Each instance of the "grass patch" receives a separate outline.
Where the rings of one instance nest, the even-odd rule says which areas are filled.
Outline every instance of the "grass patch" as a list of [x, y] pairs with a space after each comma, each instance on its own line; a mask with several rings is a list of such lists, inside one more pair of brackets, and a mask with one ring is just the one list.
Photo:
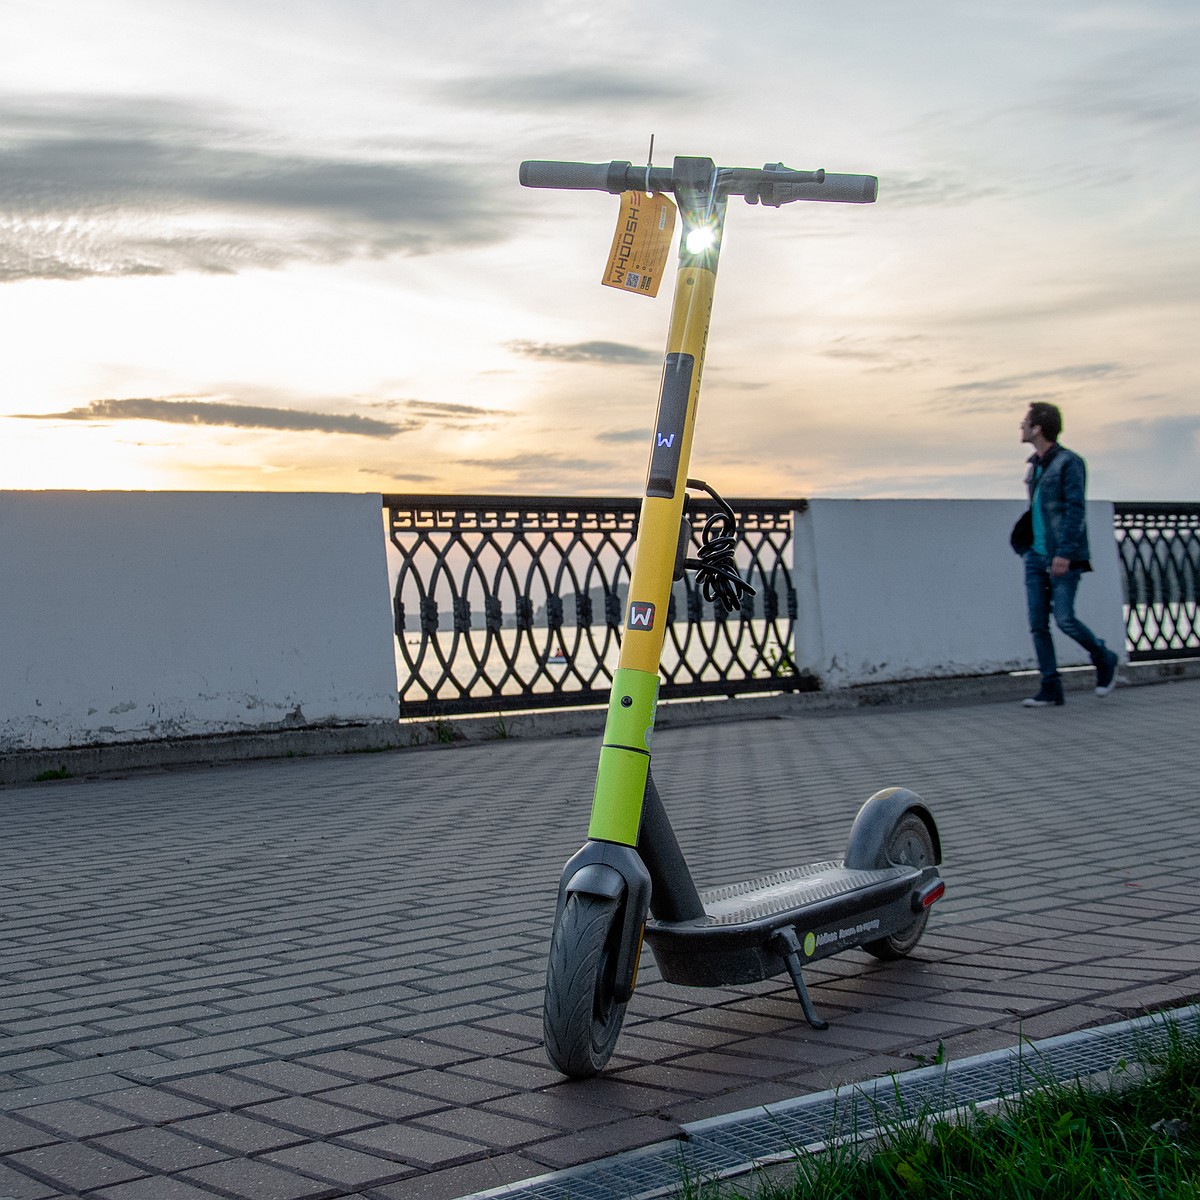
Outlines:
[[798, 1156], [793, 1180], [785, 1184], [757, 1181], [748, 1192], [733, 1183], [685, 1188], [683, 1194], [695, 1200], [732, 1200], [736, 1197], [769, 1200], [1105, 1200], [1200, 1200], [1200, 1032], [1186, 1034], [1168, 1025], [1166, 1045], [1139, 1053], [1139, 1061], [1150, 1069], [1131, 1086], [1098, 1088], [1085, 1082], [1054, 1083], [1004, 1101], [991, 1111], [963, 1110], [951, 1121], [941, 1114], [923, 1114], [899, 1124], [884, 1122], [871, 1143], [848, 1141], [824, 1153]]
[[63, 780], [73, 778], [73, 774], [64, 767], [47, 770], [40, 773], [34, 777], [34, 782], [43, 782], [55, 780]]

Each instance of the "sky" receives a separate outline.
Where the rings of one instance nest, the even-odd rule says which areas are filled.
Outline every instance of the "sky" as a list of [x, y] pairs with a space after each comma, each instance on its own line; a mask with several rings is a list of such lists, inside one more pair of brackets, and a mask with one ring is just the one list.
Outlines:
[[1200, 500], [1197, 332], [1200, 327], [1200, 7], [1192, 0], [865, 0], [853, 5], [794, 0], [691, 1], [384, 0], [5, 0], [0, 65], [0, 487], [634, 496], [642, 489], [670, 307], [670, 276], [655, 300], [600, 286], [620, 202], [607, 194], [522, 190], [517, 169], [523, 159], [642, 162], [701, 155], [726, 166], [785, 165], [879, 176], [876, 205], [729, 206], [691, 472], [735, 497], [1018, 497], [1026, 456], [1017, 428], [1029, 401], [1050, 400], [1064, 410], [1063, 443], [1086, 456], [1093, 499]]

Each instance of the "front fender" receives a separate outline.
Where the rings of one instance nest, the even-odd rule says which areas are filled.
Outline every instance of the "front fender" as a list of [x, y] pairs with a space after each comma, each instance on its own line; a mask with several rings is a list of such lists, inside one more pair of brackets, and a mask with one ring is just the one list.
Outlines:
[[626, 1002], [632, 997], [641, 947], [643, 932], [651, 898], [651, 877], [635, 848], [623, 845], [592, 840], [586, 843], [566, 864], [560, 880], [556, 924], [569, 894], [584, 894], [615, 901], [619, 906], [622, 927], [621, 946], [616, 965], [614, 990], [617, 1001]]

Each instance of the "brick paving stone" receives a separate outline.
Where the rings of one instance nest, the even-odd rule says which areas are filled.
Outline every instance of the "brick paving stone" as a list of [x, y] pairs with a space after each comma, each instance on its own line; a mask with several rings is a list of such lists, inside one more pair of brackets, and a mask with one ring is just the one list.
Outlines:
[[239, 1200], [324, 1200], [337, 1195], [338, 1190], [327, 1183], [309, 1178], [256, 1159], [237, 1159], [204, 1166], [185, 1173], [179, 1178], [202, 1187], [208, 1187]]
[[224, 1152], [200, 1144], [169, 1130], [155, 1127], [131, 1130], [92, 1140], [89, 1144], [96, 1148], [129, 1160], [149, 1171], [167, 1174], [219, 1160], [227, 1156]]
[[515, 1093], [480, 1106], [478, 1111], [488, 1112], [493, 1111], [544, 1125], [553, 1130], [566, 1131], [610, 1123], [613, 1118], [613, 1109], [600, 1103], [590, 1103], [580, 1098], [569, 1084], [544, 1091]]
[[[20, 1053], [10, 1054], [0, 1053], [0, 1072], [4, 1073], [21, 1071], [31, 1067], [37, 1067], [69, 1061], [66, 1056], [58, 1052], [45, 1049], [39, 1049]], [[0, 1042], [0, 1049], [6, 1043]]]
[[9, 1111], [65, 1100], [98, 1096], [129, 1085], [130, 1081], [115, 1075], [104, 1074], [73, 1079], [51, 1084], [42, 1084], [20, 1088], [0, 1094], [0, 1107]]
[[1194, 974], [1179, 980], [1159, 982], [1104, 996], [1104, 1003], [1127, 1015], [1134, 1016], [1160, 1009], [1176, 1007], [1195, 1002], [1200, 998], [1200, 983]]
[[337, 1075], [294, 1062], [272, 1061], [266, 1063], [240, 1068], [235, 1073], [236, 1077], [249, 1080], [274, 1089], [279, 1092], [301, 1095], [314, 1093], [343, 1085], [345, 1080]]
[[417, 1127], [411, 1124], [389, 1124], [346, 1135], [338, 1140], [340, 1144], [426, 1169], [455, 1163], [482, 1154], [484, 1150], [483, 1143], [450, 1136]]
[[543, 1125], [526, 1121], [485, 1108], [455, 1108], [424, 1116], [416, 1122], [419, 1126], [472, 1140], [481, 1140], [489, 1146], [509, 1150], [553, 1136], [553, 1131]]
[[446, 1107], [448, 1102], [422, 1094], [406, 1091], [396, 1085], [380, 1084], [357, 1084], [321, 1093], [320, 1099], [352, 1109], [380, 1119], [401, 1120]]
[[543, 1050], [538, 1049], [536, 1062], [528, 1062], [509, 1057], [503, 1058], [481, 1058], [455, 1066], [452, 1070], [454, 1074], [482, 1081], [489, 1081], [507, 1089], [520, 1090], [554, 1086], [562, 1081], [562, 1075], [547, 1063]]
[[412, 1176], [414, 1169], [393, 1161], [344, 1147], [321, 1142], [311, 1142], [264, 1155], [261, 1160], [345, 1188], [372, 1188]]
[[32, 1125], [0, 1114], [0, 1155], [19, 1150], [50, 1144], [57, 1140], [58, 1131]]
[[740, 1076], [716, 1073], [715, 1056], [703, 1054], [686, 1057], [691, 1061], [676, 1060], [668, 1064], [649, 1063], [613, 1072], [612, 1078], [622, 1083], [659, 1089], [668, 1094], [664, 1096], [663, 1104], [677, 1098], [678, 1094], [712, 1095], [731, 1090], [745, 1082]]
[[281, 1125], [293, 1131], [317, 1137], [325, 1137], [366, 1127], [376, 1122], [377, 1118], [339, 1105], [310, 1097], [287, 1097], [240, 1110], [243, 1115]]
[[104, 1110], [94, 1105], [78, 1100], [69, 1100], [61, 1102], [20, 1109], [15, 1114], [25, 1121], [57, 1134], [75, 1138], [86, 1138], [133, 1127], [137, 1122], [126, 1116]]
[[172, 1081], [163, 1088], [169, 1094], [177, 1094], [185, 1098], [195, 1100], [213, 1107], [233, 1109], [278, 1098], [285, 1094], [280, 1090], [231, 1075], [208, 1074]]
[[246, 1066], [271, 1060], [271, 1053], [249, 1048], [227, 1050], [204, 1054], [190, 1055], [181, 1059], [130, 1069], [125, 1072], [127, 1079], [148, 1083], [163, 1083], [218, 1071], [237, 1066]]
[[678, 1125], [673, 1121], [644, 1116], [631, 1117], [596, 1128], [584, 1130], [564, 1137], [542, 1142], [528, 1148], [524, 1154], [551, 1169], [562, 1169], [638, 1147], [677, 1137], [679, 1132]]
[[860, 1054], [861, 1049], [851, 1049], [822, 1039], [819, 1033], [808, 1035], [798, 1032], [790, 1031], [772, 1036], [764, 1036], [747, 1039], [729, 1047], [727, 1053], [734, 1055], [744, 1053], [755, 1058], [786, 1061], [791, 1064], [793, 1070], [806, 1066], [830, 1065], [843, 1062]]
[[293, 1058], [313, 1055], [320, 1052], [360, 1048], [363, 1044], [381, 1039], [391, 1032], [390, 1028], [370, 1026], [366, 1027], [355, 1025], [351, 1027], [300, 1037], [287, 1037], [270, 1043], [267, 1048], [274, 1059]]
[[56, 1200], [61, 1194], [58, 1190], [30, 1176], [15, 1170], [0, 1161], [0, 1196], [8, 1200]]
[[291, 1145], [304, 1140], [302, 1136], [281, 1127], [245, 1116], [242, 1112], [220, 1112], [179, 1122], [171, 1127], [179, 1132], [232, 1154], [254, 1154]]
[[999, 1027], [1014, 1033], [1024, 1040], [1039, 1040], [1124, 1019], [1127, 1015], [1101, 1002], [1095, 1005], [1085, 1004], [1071, 1005], [1025, 1019], [1008, 1022]]
[[685, 1055], [672, 1061], [671, 1067], [680, 1071], [697, 1071], [711, 1073], [719, 1080], [726, 1091], [744, 1085], [746, 1078], [769, 1080], [795, 1074], [797, 1066], [796, 1060], [776, 1058], [766, 1055], [754, 1055], [740, 1048], [736, 1048], [728, 1052], [704, 1051]]
[[134, 1050], [122, 1053], [107, 1054], [100, 1057], [86, 1058], [49, 1067], [36, 1068], [24, 1072], [25, 1077], [37, 1084], [51, 1084], [62, 1081], [90, 1078], [101, 1074], [135, 1072], [152, 1070], [167, 1061], [160, 1055], [142, 1050]]
[[371, 1189], [372, 1200], [458, 1200], [462, 1197], [531, 1178], [545, 1172], [544, 1166], [517, 1155], [499, 1154], [477, 1161], [413, 1176], [398, 1184]]
[[341, 1080], [370, 1081], [395, 1077], [413, 1069], [410, 1065], [362, 1052], [370, 1050], [370, 1043], [354, 1050], [340, 1049], [307, 1056], [300, 1061], [300, 1065], [339, 1076]]
[[448, 1071], [423, 1070], [407, 1074], [396, 1082], [405, 1089], [455, 1104], [476, 1104], [498, 1097], [514, 1089], [495, 1083], [471, 1078]]
[[792, 1082], [779, 1080], [752, 1084], [737, 1090], [702, 1099], [688, 1098], [664, 1109], [664, 1114], [673, 1121], [683, 1124], [744, 1111], [761, 1109], [765, 1105], [777, 1103], [792, 1099], [801, 1093], [803, 1085]]
[[[564, 1085], [576, 1098], [590, 1104], [603, 1106], [611, 1113], [616, 1109], [631, 1114], [651, 1112], [659, 1109], [673, 1097], [656, 1087], [646, 1086], [621, 1077], [617, 1071], [591, 1079]], [[555, 1089], [554, 1094], [558, 1095], [561, 1089]]]
[[218, 1194], [206, 1188], [201, 1188], [178, 1178], [158, 1176], [151, 1178], [146, 1178], [89, 1193], [88, 1200], [213, 1200]]
[[476, 1026], [465, 1026], [441, 1029], [429, 1035], [428, 1041], [468, 1052], [477, 1055], [498, 1056], [528, 1049], [532, 1044], [541, 1044], [540, 1035], [534, 1043], [527, 1039]]
[[212, 1105], [175, 1095], [162, 1089], [143, 1086], [105, 1093], [94, 1098], [94, 1104], [129, 1116], [147, 1124], [163, 1124], [186, 1117], [202, 1115], [212, 1111]]
[[19, 1152], [8, 1157], [8, 1163], [28, 1172], [45, 1183], [69, 1193], [79, 1193], [139, 1178], [145, 1175], [145, 1171], [115, 1157], [78, 1142], [71, 1141]]

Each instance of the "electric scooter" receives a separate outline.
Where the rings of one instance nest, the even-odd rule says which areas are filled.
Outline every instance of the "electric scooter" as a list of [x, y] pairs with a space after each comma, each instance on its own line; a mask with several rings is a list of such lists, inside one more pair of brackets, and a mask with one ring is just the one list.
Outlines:
[[[866, 800], [852, 823], [844, 860], [803, 865], [700, 892], [695, 885], [651, 773], [651, 744], [659, 685], [659, 669], [672, 583], [692, 569], [705, 597], [733, 612], [752, 589], [735, 568], [735, 514], [706, 483], [687, 478], [726, 207], [731, 195], [773, 208], [798, 200], [866, 204], [876, 199], [875, 177], [790, 170], [777, 163], [759, 169], [719, 168], [708, 158], [682, 157], [668, 167], [533, 161], [521, 164], [520, 181], [524, 187], [673, 195], [682, 223], [675, 291], [620, 652], [605, 724], [586, 844], [567, 863], [562, 874], [547, 968], [544, 1007], [544, 1044], [551, 1063], [567, 1077], [586, 1078], [601, 1072], [614, 1050], [635, 986], [643, 939], [649, 943], [664, 981], [691, 986], [728, 986], [789, 974], [809, 1025], [828, 1028], [814, 1010], [802, 973], [807, 964], [858, 946], [882, 960], [911, 953], [924, 932], [931, 906], [943, 893], [940, 838], [932, 815], [918, 794], [900, 787], [887, 787]], [[685, 510], [688, 490], [706, 492], [717, 510], [705, 521], [698, 558], [687, 557], [693, 534]]]

